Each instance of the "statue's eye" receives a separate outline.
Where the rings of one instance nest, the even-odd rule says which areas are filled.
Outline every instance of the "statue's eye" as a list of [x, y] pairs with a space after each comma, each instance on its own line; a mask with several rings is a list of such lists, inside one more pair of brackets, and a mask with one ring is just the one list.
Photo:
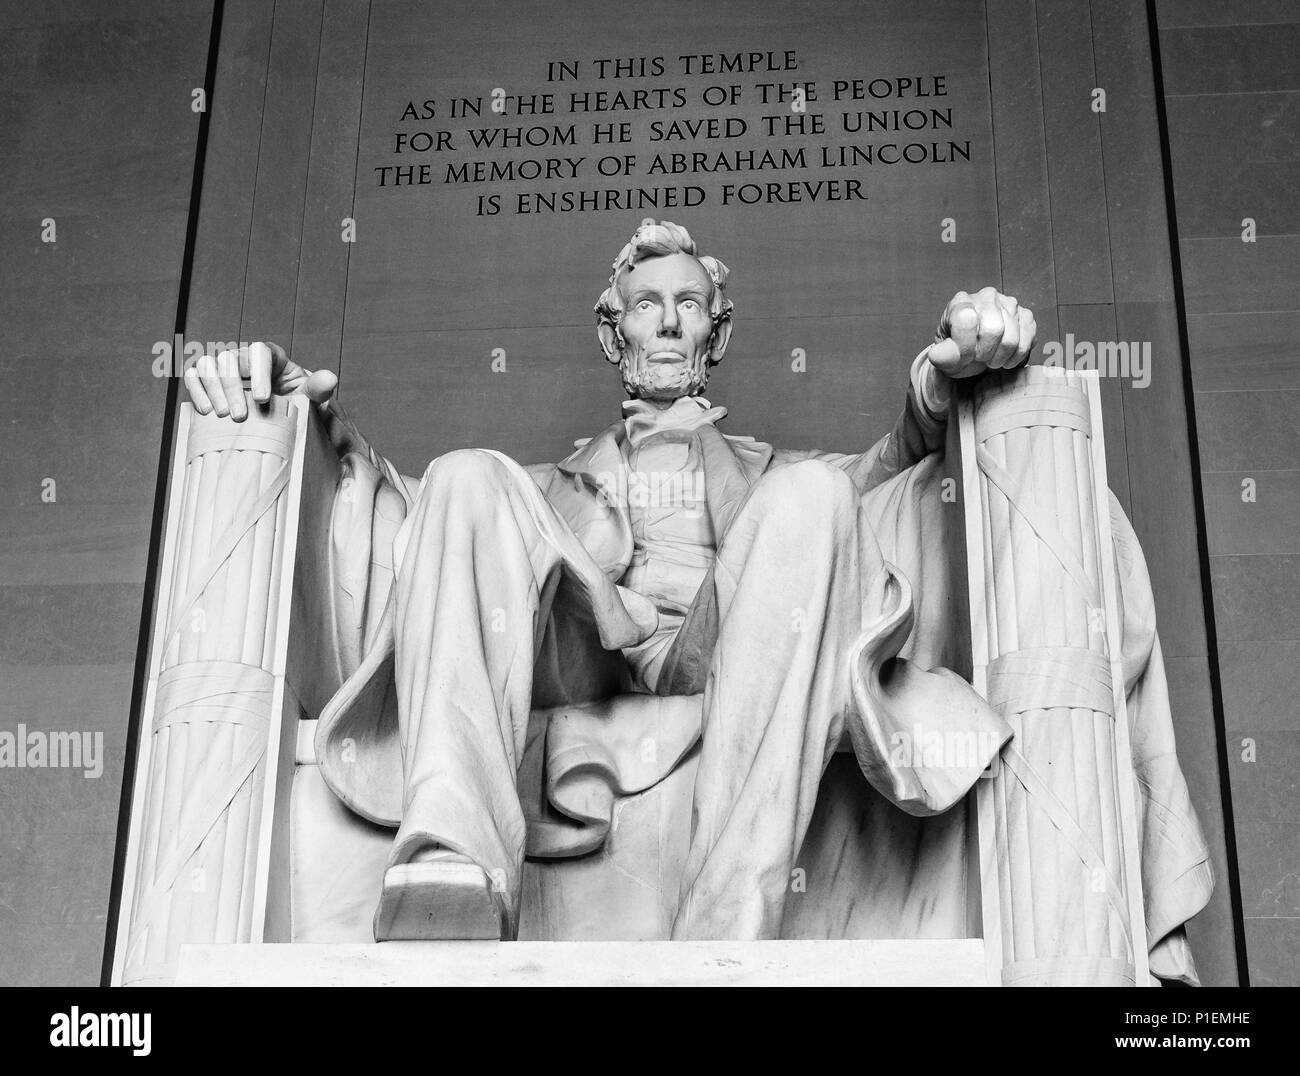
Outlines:
[[699, 304], [697, 300], [689, 298], [682, 300], [681, 306], [686, 309], [699, 310]]
[[649, 299], [643, 299], [637, 303], [635, 309], [641, 312], [649, 311], [654, 305]]

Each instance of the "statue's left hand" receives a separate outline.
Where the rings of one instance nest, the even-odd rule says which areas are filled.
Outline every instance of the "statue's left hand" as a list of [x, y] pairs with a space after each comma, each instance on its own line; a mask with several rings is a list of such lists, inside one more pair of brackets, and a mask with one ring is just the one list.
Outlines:
[[1016, 299], [1002, 294], [992, 287], [986, 287], [973, 294], [960, 290], [946, 306], [937, 329], [935, 341], [928, 351], [929, 360], [936, 369], [952, 378], [966, 378], [979, 375], [987, 370], [1013, 368], [1027, 361], [1035, 339], [1036, 323], [1030, 309], [1020, 307]]

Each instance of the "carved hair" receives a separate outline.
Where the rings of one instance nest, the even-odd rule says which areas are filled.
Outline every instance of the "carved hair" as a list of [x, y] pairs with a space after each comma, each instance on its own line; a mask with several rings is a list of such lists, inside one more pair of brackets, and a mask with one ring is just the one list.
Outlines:
[[715, 257], [698, 255], [696, 245], [686, 228], [671, 222], [646, 219], [636, 231], [614, 261], [608, 287], [603, 292], [595, 307], [598, 324], [609, 324], [617, 333], [619, 321], [624, 312], [623, 300], [617, 283], [623, 271], [632, 271], [637, 264], [650, 258], [682, 254], [694, 257], [703, 265], [713, 284], [710, 306], [710, 316], [715, 327], [732, 315], [733, 303], [724, 295], [729, 272], [727, 266]]

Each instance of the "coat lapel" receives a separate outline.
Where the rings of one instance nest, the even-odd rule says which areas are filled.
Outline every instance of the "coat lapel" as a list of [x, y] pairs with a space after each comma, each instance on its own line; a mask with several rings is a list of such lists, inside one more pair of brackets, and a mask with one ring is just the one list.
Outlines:
[[627, 463], [622, 445], [623, 423], [617, 423], [604, 430], [559, 464], [545, 491], [547, 499], [565, 521], [605, 574], [614, 580], [621, 578], [632, 558], [633, 542], [626, 492]]
[[751, 439], [726, 438], [709, 423], [697, 429], [703, 454], [707, 503], [716, 542], [721, 542], [753, 485], [766, 468], [772, 454], [771, 446]]
[[[609, 577], [618, 580], [626, 569], [632, 556], [631, 524], [627, 506], [628, 472], [624, 424], [618, 421], [599, 433], [559, 464], [547, 490], [547, 497]], [[707, 422], [697, 428], [704, 460], [707, 503], [716, 539], [721, 542], [754, 483], [769, 466], [774, 452], [771, 445], [745, 437], [727, 437]]]

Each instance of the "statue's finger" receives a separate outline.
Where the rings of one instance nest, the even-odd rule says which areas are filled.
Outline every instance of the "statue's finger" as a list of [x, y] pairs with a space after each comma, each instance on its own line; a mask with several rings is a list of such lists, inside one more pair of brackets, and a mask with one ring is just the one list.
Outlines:
[[217, 359], [210, 355], [205, 354], [199, 358], [195, 368], [203, 389], [210, 401], [213, 410], [219, 417], [227, 417], [230, 413], [229, 404], [218, 371]]
[[330, 370], [319, 370], [313, 372], [304, 382], [303, 391], [313, 403], [323, 404], [333, 395], [338, 383], [337, 376]]
[[964, 306], [971, 305], [971, 297], [964, 291], [958, 291], [945, 306], [940, 318], [940, 330], [945, 336], [950, 331], [953, 314]]
[[260, 404], [268, 403], [272, 394], [272, 372], [273, 356], [266, 343], [256, 342], [247, 347], [247, 359], [253, 399]]
[[223, 351], [217, 357], [217, 368], [220, 381], [228, 403], [230, 416], [235, 422], [242, 422], [247, 416], [247, 405], [245, 400], [238, 351]]
[[1036, 321], [1031, 311], [1023, 308], [1018, 311], [1019, 331], [1020, 338], [1017, 351], [1017, 365], [1026, 361], [1031, 353], [1036, 339]]
[[973, 302], [966, 300], [952, 303], [945, 318], [949, 340], [954, 340], [964, 359], [975, 356], [979, 332], [980, 320], [979, 313]]
[[1018, 317], [1020, 321], [1020, 334], [1022, 339], [1029, 338], [1031, 347], [1036, 335], [1037, 325], [1032, 310], [1025, 308], [1021, 308], [1018, 312]]
[[202, 386], [197, 370], [193, 365], [184, 370], [184, 382], [192, 404], [200, 414], [205, 415], [210, 414], [213, 409], [213, 405]]
[[946, 338], [931, 345], [927, 356], [932, 365], [942, 373], [953, 377], [958, 376], [963, 364], [961, 351], [958, 344], [950, 338]]
[[1001, 310], [1004, 328], [995, 358], [991, 364], [993, 368], [1001, 369], [1014, 366], [1020, 338], [1020, 321], [1017, 315], [1012, 311], [1004, 298], [999, 305]]
[[979, 315], [979, 326], [975, 349], [975, 357], [977, 362], [987, 367], [994, 367], [996, 358], [999, 353], [999, 347], [1005, 331], [1005, 321], [1000, 308], [995, 302], [981, 308]]
[[271, 372], [273, 380], [281, 375], [290, 364], [289, 358], [286, 351], [279, 345], [273, 342], [268, 341], [263, 343], [270, 353], [272, 358]]

